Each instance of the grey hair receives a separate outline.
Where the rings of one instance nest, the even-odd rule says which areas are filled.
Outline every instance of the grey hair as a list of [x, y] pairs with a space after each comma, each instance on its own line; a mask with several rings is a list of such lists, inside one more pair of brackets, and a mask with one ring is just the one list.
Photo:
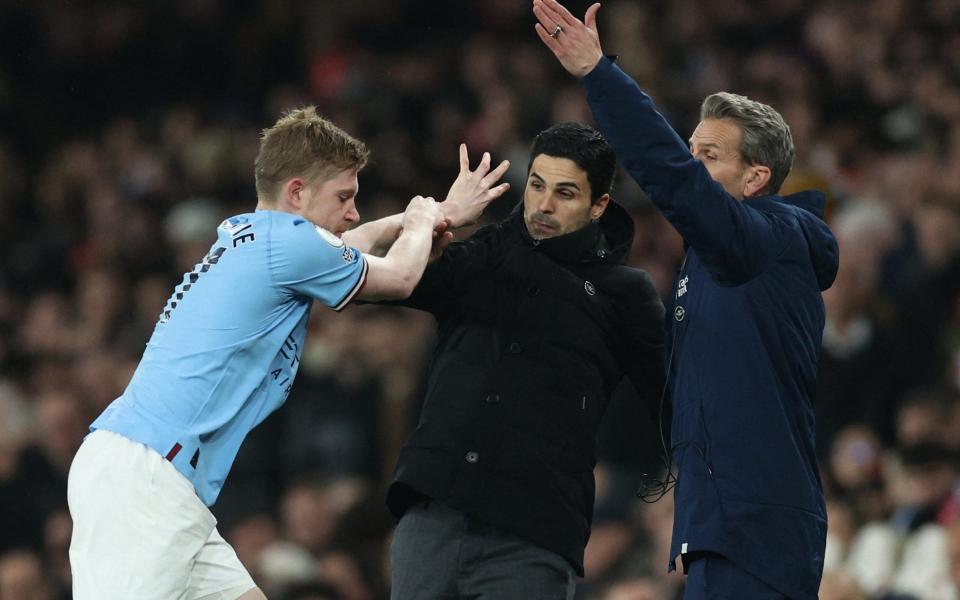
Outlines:
[[770, 194], [776, 194], [792, 168], [795, 153], [795, 149], [790, 128], [780, 114], [770, 106], [733, 93], [719, 92], [706, 97], [701, 106], [701, 119], [730, 119], [740, 126], [742, 133], [739, 151], [748, 165], [757, 164], [767, 166], [771, 172], [770, 179], [763, 191]]

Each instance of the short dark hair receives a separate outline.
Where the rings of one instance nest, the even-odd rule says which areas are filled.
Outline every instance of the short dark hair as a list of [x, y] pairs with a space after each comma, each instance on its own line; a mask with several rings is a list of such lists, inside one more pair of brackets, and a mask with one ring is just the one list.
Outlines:
[[535, 137], [532, 145], [528, 167], [528, 174], [535, 158], [541, 154], [571, 160], [586, 172], [591, 189], [591, 203], [595, 203], [600, 197], [611, 191], [616, 171], [616, 153], [600, 132], [590, 126], [573, 122], [568, 122], [552, 126], [542, 131]]

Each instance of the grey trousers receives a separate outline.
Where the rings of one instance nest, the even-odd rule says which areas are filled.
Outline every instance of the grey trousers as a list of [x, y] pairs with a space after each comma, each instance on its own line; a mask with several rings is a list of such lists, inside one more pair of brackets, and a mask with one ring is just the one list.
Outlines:
[[435, 502], [413, 505], [401, 519], [395, 531], [390, 550], [392, 569], [391, 600], [573, 600], [575, 588], [575, 576], [571, 566], [563, 557], [517, 537], [476, 522], [458, 511]]

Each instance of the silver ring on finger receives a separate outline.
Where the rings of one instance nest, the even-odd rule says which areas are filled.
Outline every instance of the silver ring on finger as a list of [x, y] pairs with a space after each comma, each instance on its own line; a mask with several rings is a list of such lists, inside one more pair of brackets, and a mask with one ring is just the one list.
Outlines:
[[562, 31], [562, 27], [558, 24], [553, 32], [548, 35], [553, 38], [557, 38], [558, 36]]

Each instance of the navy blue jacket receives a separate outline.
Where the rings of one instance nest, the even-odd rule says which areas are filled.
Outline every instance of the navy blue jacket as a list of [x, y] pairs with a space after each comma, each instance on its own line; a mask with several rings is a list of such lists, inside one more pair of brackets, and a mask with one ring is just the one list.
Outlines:
[[738, 201], [715, 182], [635, 83], [606, 57], [582, 80], [595, 119], [622, 162], [660, 211], [682, 235], [689, 249], [674, 292], [671, 369], [668, 377], [673, 401], [672, 448], [679, 481], [675, 491], [676, 506], [671, 559], [684, 552], [711, 551], [721, 554], [792, 599], [816, 599], [822, 570], [826, 531], [826, 512], [815, 453], [814, 388], [824, 320], [821, 292], [832, 284], [838, 267], [838, 244], [823, 219], [824, 195], [809, 191], [785, 197], [769, 196]]

